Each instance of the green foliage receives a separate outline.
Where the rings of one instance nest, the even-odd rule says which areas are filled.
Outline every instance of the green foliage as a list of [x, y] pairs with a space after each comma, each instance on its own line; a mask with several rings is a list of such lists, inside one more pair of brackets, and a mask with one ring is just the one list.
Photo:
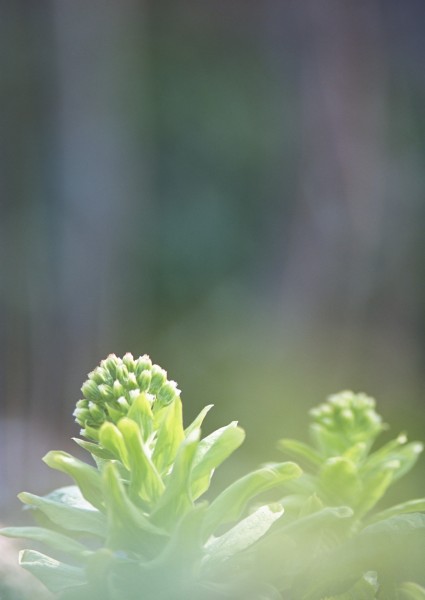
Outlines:
[[[200, 427], [209, 406], [184, 430], [180, 394], [175, 383], [168, 381], [166, 371], [153, 364], [147, 356], [135, 359], [128, 353], [121, 359], [112, 355], [91, 373], [82, 388], [84, 399], [79, 401], [74, 414], [85, 439], [75, 441], [91, 454], [97, 466], [91, 466], [62, 451], [49, 452], [44, 459], [47, 465], [68, 475], [76, 483], [42, 498], [24, 492], [19, 498], [35, 510], [41, 526], [3, 529], [3, 535], [27, 538], [49, 546], [51, 557], [34, 550], [25, 550], [20, 557], [21, 564], [35, 575], [53, 592], [63, 593], [63, 597], [117, 598], [139, 598], [141, 589], [146, 598], [187, 598], [199, 594], [217, 596], [215, 566], [245, 550], [257, 541], [282, 514], [282, 508], [264, 506], [249, 515], [247, 505], [257, 495], [301, 475], [301, 468], [290, 462], [270, 465], [246, 475], [223, 491], [210, 503], [199, 500], [208, 489], [215, 469], [239, 447], [244, 439], [244, 432], [233, 422], [202, 438]], [[220, 593], [233, 595], [240, 584], [233, 576], [219, 582]]]
[[[287, 589], [298, 598], [312, 599], [324, 597], [352, 598], [389, 598], [398, 598], [393, 582], [393, 578], [402, 577], [412, 553], [417, 553], [418, 544], [424, 546], [425, 530], [425, 499], [411, 500], [383, 510], [374, 509], [389, 488], [413, 467], [422, 449], [422, 444], [417, 442], [407, 443], [406, 435], [400, 435], [377, 450], [372, 449], [375, 440], [385, 427], [375, 409], [375, 401], [361, 393], [341, 392], [310, 412], [312, 422], [310, 426], [312, 446], [288, 439], [279, 440], [278, 447], [287, 454], [298, 459], [304, 468], [304, 474], [296, 481], [289, 482], [286, 486], [288, 494], [281, 500], [286, 512], [276, 525], [256, 547], [258, 563], [267, 570], [267, 577], [281, 589]], [[378, 571], [380, 586], [374, 591], [365, 572]], [[279, 561], [264, 564], [267, 556], [279, 553]], [[358, 578], [358, 582], [351, 588], [352, 579]], [[345, 590], [343, 594], [337, 593], [338, 588]]]
[[[167, 380], [167, 373], [145, 356], [135, 360], [129, 353], [122, 360], [112, 355], [90, 374], [75, 413], [85, 439], [76, 440], [94, 459], [95, 467], [61, 451], [49, 452], [44, 459], [48, 466], [67, 474], [75, 483], [42, 497], [27, 493], [20, 494], [20, 500], [33, 509], [40, 525], [33, 527], [3, 528], [3, 535], [30, 539], [49, 547], [49, 556], [37, 550], [23, 550], [19, 562], [63, 600], [100, 598], [107, 600], [222, 598], [335, 600], [424, 599], [424, 589], [408, 580], [418, 572], [410, 568], [425, 549], [425, 499], [415, 499], [381, 510], [375, 508], [389, 487], [413, 467], [423, 446], [417, 442], [409, 443], [403, 434], [375, 451], [372, 445], [385, 427], [370, 397], [345, 391], [310, 412], [312, 445], [286, 439], [279, 441], [279, 448], [301, 462], [304, 471], [294, 462], [268, 463], [232, 483], [211, 501], [203, 499], [214, 472], [243, 442], [244, 434], [235, 421], [202, 438], [200, 427], [211, 406], [207, 406], [190, 425], [184, 429], [180, 393], [175, 383]], [[252, 499], [277, 487], [286, 494], [277, 502], [252, 505]]]

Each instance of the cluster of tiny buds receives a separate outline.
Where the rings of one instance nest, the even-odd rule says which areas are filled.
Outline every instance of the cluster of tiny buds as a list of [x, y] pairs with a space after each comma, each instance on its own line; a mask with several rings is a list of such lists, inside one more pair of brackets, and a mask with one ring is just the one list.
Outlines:
[[135, 359], [131, 353], [126, 353], [122, 359], [113, 354], [104, 359], [96, 369], [88, 374], [88, 378], [81, 388], [84, 397], [78, 401], [74, 413], [77, 423], [83, 427], [82, 434], [92, 438], [97, 438], [96, 432], [105, 421], [117, 422], [126, 415], [135, 399], [144, 392], [152, 405], [165, 406], [169, 404], [181, 394], [176, 382], [167, 380], [167, 372], [157, 365], [153, 365], [149, 356], [145, 355]]
[[354, 430], [372, 433], [379, 433], [384, 427], [381, 417], [375, 410], [375, 400], [372, 398], [362, 393], [356, 394], [350, 391], [343, 392], [330, 396], [326, 402], [311, 410], [310, 414], [315, 423], [329, 430], [339, 431], [343, 430], [347, 431]]

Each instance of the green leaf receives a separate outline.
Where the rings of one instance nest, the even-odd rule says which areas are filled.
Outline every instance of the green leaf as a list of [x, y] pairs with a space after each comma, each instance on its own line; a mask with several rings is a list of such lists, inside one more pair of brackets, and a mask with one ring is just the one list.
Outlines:
[[19, 561], [20, 565], [37, 577], [49, 590], [55, 593], [65, 590], [71, 587], [83, 585], [86, 583], [85, 574], [82, 568], [67, 565], [41, 553], [33, 550], [22, 550], [19, 555]]
[[249, 547], [262, 537], [276, 520], [280, 518], [283, 513], [283, 508], [279, 505], [274, 507], [270, 506], [262, 506], [225, 533], [217, 538], [213, 536], [206, 542], [205, 547], [206, 555], [203, 560], [203, 565], [208, 567], [215, 564], [226, 560]]
[[413, 442], [408, 444], [399, 450], [394, 457], [394, 459], [399, 461], [400, 464], [398, 468], [395, 470], [393, 480], [395, 481], [402, 477], [410, 471], [416, 463], [419, 457], [423, 450], [423, 444], [419, 442]]
[[346, 506], [342, 506], [338, 507], [325, 507], [317, 512], [311, 513], [287, 524], [282, 520], [282, 525], [276, 533], [277, 537], [282, 534], [286, 535], [291, 534], [291, 535], [317, 531], [323, 526], [341, 519], [348, 519], [353, 516], [353, 512], [351, 508]]
[[127, 417], [137, 423], [140, 429], [143, 440], [146, 441], [152, 432], [153, 420], [153, 416], [151, 404], [147, 396], [143, 391], [133, 402], [127, 414]]
[[358, 534], [363, 538], [366, 536], [371, 536], [382, 535], [390, 538], [396, 540], [397, 536], [407, 534], [424, 529], [425, 531], [425, 514], [421, 513], [411, 513], [392, 516], [384, 520], [381, 520], [366, 527]]
[[41, 527], [8, 527], [0, 530], [0, 534], [7, 537], [16, 538], [22, 538], [29, 539], [46, 544], [52, 548], [65, 552], [75, 557], [80, 558], [90, 553], [89, 549], [84, 545], [69, 537], [60, 533]]
[[245, 433], [241, 428], [237, 427], [237, 422], [235, 421], [228, 425], [217, 430], [200, 441], [195, 454], [191, 479], [191, 485], [192, 497], [195, 499], [202, 495], [209, 487], [211, 478], [214, 470], [236, 450], [242, 443], [245, 437]]
[[[321, 561], [326, 557], [330, 547], [336, 544], [341, 532], [349, 526], [353, 512], [349, 507], [325, 507], [318, 511], [296, 519], [289, 518], [284, 514], [268, 533], [259, 540], [252, 549], [254, 553], [253, 565], [262, 578], [278, 586], [282, 590], [291, 590], [290, 597], [307, 599], [311, 600], [321, 598], [319, 594], [307, 594], [308, 588], [312, 586], [316, 589], [323, 575], [323, 568]], [[335, 568], [331, 575], [335, 579]], [[301, 585], [302, 593], [297, 589]]]
[[407, 438], [405, 434], [401, 433], [398, 437], [390, 441], [369, 455], [366, 464], [366, 469], [368, 470], [376, 468], [380, 468], [383, 463], [394, 458], [397, 454], [400, 449], [407, 443]]
[[178, 396], [172, 403], [163, 409], [163, 417], [160, 424], [152, 459], [158, 471], [162, 473], [166, 471], [172, 463], [176, 456], [180, 444], [184, 438], [182, 415], [182, 405], [181, 400]]
[[164, 535], [163, 530], [151, 523], [141, 510], [132, 503], [127, 494], [119, 475], [116, 465], [112, 462], [105, 465], [103, 473], [103, 486], [106, 506], [108, 517], [108, 537], [107, 544], [113, 547], [117, 546], [125, 538], [133, 535], [135, 531], [139, 531], [139, 537], [140, 544], [142, 547], [144, 539], [140, 535], [140, 531], [155, 535]]
[[326, 600], [376, 600], [379, 586], [376, 572], [372, 571], [364, 574], [362, 578], [351, 587], [347, 592], [326, 598]]
[[150, 503], [155, 503], [164, 491], [164, 485], [158, 472], [150, 457], [149, 453], [143, 441], [139, 427], [134, 421], [128, 418], [123, 418], [118, 422], [118, 427], [123, 436], [128, 451], [128, 455], [130, 476], [130, 495], [134, 498], [139, 496], [143, 499]]
[[101, 481], [99, 472], [93, 467], [85, 463], [65, 452], [59, 451], [50, 451], [42, 460], [50, 467], [66, 474], [73, 478], [79, 487], [84, 498], [99, 510], [103, 510], [103, 503], [101, 489]]
[[384, 495], [393, 481], [394, 467], [391, 463], [384, 468], [372, 476], [363, 479], [363, 491], [359, 496], [356, 508], [356, 516], [361, 517], [371, 510]]
[[188, 437], [192, 431], [196, 430], [200, 428], [207, 414], [211, 409], [215, 405], [211, 404], [204, 407], [197, 417], [194, 420], [184, 431], [185, 437]]
[[100, 444], [110, 452], [111, 452], [116, 459], [120, 460], [127, 469], [130, 469], [130, 464], [126, 445], [122, 434], [116, 425], [110, 422], [105, 422], [101, 427], [99, 431], [99, 438]]
[[166, 527], [170, 527], [193, 505], [190, 487], [190, 481], [192, 465], [196, 450], [199, 443], [200, 429], [193, 431], [181, 444], [175, 460], [173, 466], [172, 470], [166, 482], [165, 490], [154, 510], [152, 514], [154, 521]]
[[[74, 503], [73, 496], [62, 493], [57, 493], [67, 488], [60, 488], [60, 489], [46, 496], [42, 497], [25, 492], [18, 495], [19, 498], [23, 503], [40, 510], [50, 521], [64, 529], [77, 532], [85, 532], [100, 537], [105, 537], [106, 527], [106, 516], [87, 503], [87, 507], [84, 507], [80, 504]], [[68, 486], [72, 488], [75, 486]]]
[[425, 512], [425, 498], [420, 499], [416, 499], [404, 502], [379, 512], [371, 516], [367, 521], [368, 524], [371, 524], [393, 516], [415, 512]]
[[205, 514], [206, 506], [202, 503], [190, 508], [175, 524], [176, 525], [169, 541], [160, 555], [148, 564], [149, 570], [154, 569], [158, 570], [158, 575], [162, 578], [173, 569], [176, 573], [177, 577], [181, 578], [184, 571], [193, 577], [193, 573], [196, 572], [196, 565], [201, 562], [202, 554], [201, 529], [201, 524]]
[[94, 457], [99, 458], [103, 460], [109, 460], [114, 458], [114, 456], [111, 452], [100, 446], [97, 443], [91, 442], [77, 438], [72, 438], [78, 445], [90, 453]]
[[309, 466], [314, 468], [319, 466], [322, 464], [323, 460], [319, 453], [308, 445], [302, 442], [292, 439], [285, 438], [278, 441], [277, 445], [278, 449], [282, 451], [291, 457], [301, 461]]
[[403, 597], [407, 600], [425, 600], [425, 588], [415, 583], [411, 582], [405, 582], [400, 586], [399, 590]]
[[323, 464], [319, 474], [319, 484], [320, 490], [327, 498], [329, 504], [333, 505], [337, 504], [341, 505], [346, 504], [353, 505], [357, 499], [362, 489], [357, 467], [353, 462], [346, 458], [338, 456], [327, 459]]
[[286, 481], [294, 479], [300, 476], [302, 472], [299, 466], [291, 462], [271, 464], [250, 473], [239, 479], [232, 484], [217, 497], [211, 504], [207, 510], [203, 533], [207, 539], [216, 529], [219, 525], [237, 520], [247, 505], [248, 501], [260, 493], [268, 490], [281, 484]]

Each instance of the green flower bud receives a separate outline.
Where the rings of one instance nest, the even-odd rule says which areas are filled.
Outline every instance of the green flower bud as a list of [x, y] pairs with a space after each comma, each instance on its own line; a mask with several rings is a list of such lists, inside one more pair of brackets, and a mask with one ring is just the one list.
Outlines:
[[153, 365], [151, 372], [152, 376], [150, 385], [149, 392], [155, 395], [166, 381], [167, 376], [167, 372], [163, 369], [157, 365]]
[[121, 397], [117, 399], [117, 403], [119, 406], [119, 408], [123, 410], [125, 415], [130, 407], [130, 406], [125, 397], [121, 396]]
[[113, 399], [114, 397], [113, 389], [109, 386], [105, 384], [99, 384], [98, 388], [101, 394], [103, 400], [108, 401]]
[[117, 398], [124, 395], [125, 393], [125, 389], [121, 383], [117, 380], [115, 380], [113, 384], [113, 389], [114, 397]]
[[122, 363], [119, 363], [116, 367], [116, 375], [117, 379], [121, 382], [122, 385], [126, 386], [128, 378], [128, 370], [126, 366]]
[[86, 399], [82, 399], [82, 400], [77, 401], [76, 406], [77, 409], [88, 408], [88, 403], [89, 403]]
[[149, 389], [151, 382], [152, 374], [151, 376], [151, 371], [147, 370], [145, 370], [140, 373], [137, 377], [138, 385], [141, 391], [146, 391]]
[[132, 372], [130, 372], [128, 376], [128, 387], [131, 389], [137, 389], [138, 385], [138, 383], [135, 374]]
[[177, 387], [177, 383], [174, 381], [169, 381], [163, 385], [160, 389], [157, 394], [157, 398], [160, 403], [164, 405], [170, 404], [175, 398], [179, 396], [181, 392]]
[[[87, 381], [82, 386], [83, 398], [78, 401], [74, 413], [75, 419], [82, 428], [82, 434], [92, 440], [99, 441], [97, 430], [105, 421], [117, 424], [123, 417], [128, 415], [132, 405], [143, 391], [152, 407], [157, 403], [159, 407], [172, 403], [180, 394], [175, 381], [167, 381], [167, 372], [157, 365], [153, 365], [149, 357], [145, 355], [135, 359], [131, 353], [126, 353], [122, 359], [113, 354], [102, 360], [99, 366], [89, 373]], [[145, 425], [149, 431], [149, 426]], [[152, 414], [149, 418], [153, 419]]]
[[321, 449], [328, 455], [343, 453], [349, 448], [359, 443], [365, 443], [369, 449], [376, 437], [385, 427], [380, 416], [375, 412], [375, 400], [363, 394], [355, 394], [349, 391], [345, 391], [328, 398], [327, 402], [311, 410], [310, 414], [313, 422], [311, 428], [313, 436]]
[[102, 396], [99, 390], [98, 386], [93, 380], [89, 379], [82, 386], [81, 390], [84, 396], [88, 399], [96, 402], [102, 400]]
[[96, 424], [102, 424], [105, 420], [105, 414], [103, 410], [96, 404], [92, 402], [89, 402], [89, 412], [91, 417]]
[[144, 355], [144, 356], [138, 358], [135, 362], [135, 373], [137, 378], [140, 378], [139, 377], [143, 371], [150, 371], [152, 367], [152, 362], [149, 356], [148, 355]]
[[83, 426], [86, 421], [90, 419], [91, 415], [90, 416], [90, 412], [88, 409], [80, 408], [76, 408], [73, 413], [73, 416], [75, 416], [76, 422], [82, 426]]
[[88, 374], [88, 378], [92, 380], [97, 384], [101, 384], [105, 382], [105, 377], [107, 374], [106, 370], [102, 369], [101, 367], [97, 367], [96, 369]]
[[124, 364], [127, 368], [129, 372], [132, 371], [134, 371], [134, 359], [132, 354], [128, 352], [124, 355], [122, 360]]
[[117, 367], [119, 363], [119, 359], [115, 354], [111, 354], [100, 363], [101, 367], [105, 368], [115, 380], [116, 377], [116, 373]]

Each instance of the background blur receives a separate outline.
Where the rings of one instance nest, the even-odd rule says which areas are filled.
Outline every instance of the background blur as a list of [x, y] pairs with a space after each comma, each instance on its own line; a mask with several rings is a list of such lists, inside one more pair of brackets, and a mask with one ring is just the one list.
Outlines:
[[[109, 353], [149, 353], [182, 387], [187, 421], [208, 402], [217, 405], [206, 423], [206, 432], [236, 418], [247, 431], [247, 441], [228, 468], [241, 471], [280, 457], [273, 447], [281, 436], [306, 438], [306, 411], [331, 393], [347, 387], [374, 395], [393, 436], [406, 429], [411, 438], [424, 439], [425, 343], [425, 3], [421, 0], [306, 0], [302, 2], [270, 0], [152, 0], [0, 2], [0, 203], [1, 278], [0, 283], [0, 516], [18, 508], [17, 491], [47, 492], [61, 480], [39, 460], [49, 448], [79, 452], [68, 439], [79, 432], [70, 416], [87, 372]], [[424, 459], [418, 469], [392, 498], [423, 494]]]

